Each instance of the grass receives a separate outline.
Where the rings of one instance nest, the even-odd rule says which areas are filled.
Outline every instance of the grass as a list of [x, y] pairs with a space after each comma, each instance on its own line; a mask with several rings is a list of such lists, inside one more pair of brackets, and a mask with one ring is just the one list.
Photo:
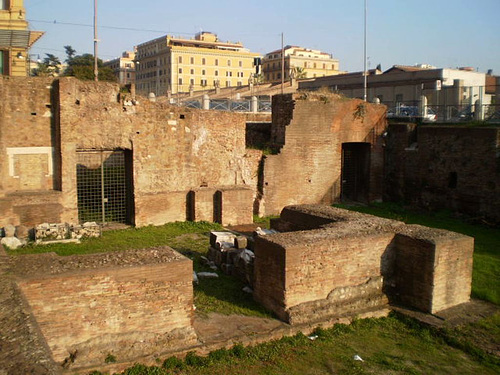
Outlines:
[[445, 229], [474, 237], [475, 241], [474, 250], [474, 261], [472, 281], [472, 297], [482, 299], [500, 305], [500, 229], [482, 224], [469, 222], [453, 216], [450, 212], [442, 211], [434, 213], [411, 210], [397, 204], [391, 203], [375, 203], [367, 206], [353, 205], [335, 205], [338, 207], [383, 217], [402, 221], [409, 224], [418, 224], [430, 227]]
[[[454, 341], [450, 333], [424, 327], [415, 321], [397, 314], [392, 314], [388, 318], [359, 320], [350, 325], [337, 324], [331, 329], [317, 329], [314, 333], [318, 338], [313, 341], [301, 334], [246, 348], [238, 344], [228, 349], [219, 349], [202, 358], [191, 351], [183, 360], [175, 357], [166, 358], [161, 366], [146, 366], [138, 364], [122, 372], [127, 375], [138, 374], [144, 375], [163, 374], [282, 374], [455, 374], [497, 374], [500, 369], [500, 360], [496, 357], [481, 351], [472, 344], [464, 345]], [[363, 361], [354, 360], [355, 355], [361, 357]]]

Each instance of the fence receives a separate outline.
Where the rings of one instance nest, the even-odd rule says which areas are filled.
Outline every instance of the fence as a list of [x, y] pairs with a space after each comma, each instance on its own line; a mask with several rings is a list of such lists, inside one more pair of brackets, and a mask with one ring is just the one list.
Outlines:
[[190, 108], [205, 109], [227, 111], [238, 112], [271, 113], [271, 100], [269, 96], [261, 97], [254, 97], [250, 98], [236, 99], [210, 99], [206, 97], [201, 99], [188, 99], [180, 100], [177, 104]]
[[482, 104], [444, 105], [423, 105], [414, 101], [408, 102], [399, 102], [394, 105], [394, 103], [384, 103], [388, 108], [387, 117], [396, 119], [400, 121], [410, 121], [421, 120], [425, 122], [452, 123], [459, 123], [479, 121], [496, 124], [500, 123], [500, 105], [494, 104]]

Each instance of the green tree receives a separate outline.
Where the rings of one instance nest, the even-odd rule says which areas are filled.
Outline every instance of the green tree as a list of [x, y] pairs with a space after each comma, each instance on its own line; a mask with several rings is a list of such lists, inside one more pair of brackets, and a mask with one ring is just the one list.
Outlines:
[[52, 54], [47, 53], [43, 61], [39, 62], [37, 67], [33, 73], [36, 76], [58, 76], [60, 72], [61, 68], [61, 64], [60, 59], [56, 56]]
[[[70, 46], [65, 46], [67, 57], [67, 67], [64, 73], [65, 76], [73, 76], [82, 80], [94, 80], [94, 56], [91, 54], [75, 55], [76, 51]], [[109, 81], [113, 82], [117, 79], [110, 67], [104, 67], [101, 59], [98, 59], [98, 77], [100, 81]]]
[[294, 66], [292, 69], [292, 76], [296, 79], [302, 79], [307, 78], [307, 72], [306, 72], [304, 67], [302, 67]]
[[64, 45], [65, 52], [67, 56], [66, 62], [73, 59], [76, 53], [76, 50], [71, 47], [73, 46], [67, 45], [65, 47]]

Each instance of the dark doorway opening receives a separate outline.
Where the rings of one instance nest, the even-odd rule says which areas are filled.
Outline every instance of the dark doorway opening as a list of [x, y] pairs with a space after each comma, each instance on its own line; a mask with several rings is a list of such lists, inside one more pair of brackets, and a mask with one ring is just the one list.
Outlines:
[[77, 185], [78, 207], [78, 217], [80, 223], [92, 221], [100, 223], [115, 223], [134, 224], [133, 172], [132, 167], [132, 152], [128, 150], [77, 150]]
[[342, 143], [342, 184], [341, 199], [345, 201], [369, 202], [370, 162], [370, 157], [371, 143]]

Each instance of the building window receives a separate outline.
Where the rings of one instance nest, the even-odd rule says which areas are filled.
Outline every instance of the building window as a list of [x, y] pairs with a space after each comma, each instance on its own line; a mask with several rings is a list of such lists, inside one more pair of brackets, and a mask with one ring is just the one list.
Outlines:
[[219, 64], [219, 60], [217, 59], [215, 59], [215, 66], [218, 66]]
[[207, 80], [205, 79], [201, 79], [200, 82], [201, 86], [203, 87], [207, 86]]
[[192, 74], [194, 74], [194, 69], [190, 69], [190, 74], [194, 75]]
[[215, 76], [218, 76], [219, 75], [219, 71], [217, 69], [215, 72]]
[[202, 70], [202, 75], [205, 75], [206, 73], [206, 71], [204, 70]]
[[316, 69], [317, 67], [316, 61], [313, 65], [313, 68]]
[[182, 56], [179, 56], [178, 59], [178, 63], [182, 64]]
[[182, 68], [179, 68], [179, 74], [182, 74], [183, 71]]
[[202, 58], [202, 65], [205, 65], [206, 63], [206, 59], [204, 58]]
[[227, 60], [227, 66], [231, 66], [231, 60]]
[[181, 78], [179, 78], [178, 83], [179, 85], [183, 85], [183, 79]]
[[1, 9], [4, 10], [8, 10], [9, 8], [9, 0], [1, 0]]
[[307, 62], [304, 62], [304, 68], [307, 68]]
[[238, 87], [241, 87], [242, 86], [242, 82], [240, 81], [238, 81], [237, 84]]
[[193, 64], [194, 64], [194, 57], [191, 57], [190, 59], [190, 63]]
[[226, 87], [231, 87], [231, 81], [227, 80], [229, 81], [226, 81]]
[[239, 67], [242, 67], [243, 66], [242, 61], [239, 61]]
[[193, 85], [194, 85], [194, 79], [190, 79], [190, 84]]

